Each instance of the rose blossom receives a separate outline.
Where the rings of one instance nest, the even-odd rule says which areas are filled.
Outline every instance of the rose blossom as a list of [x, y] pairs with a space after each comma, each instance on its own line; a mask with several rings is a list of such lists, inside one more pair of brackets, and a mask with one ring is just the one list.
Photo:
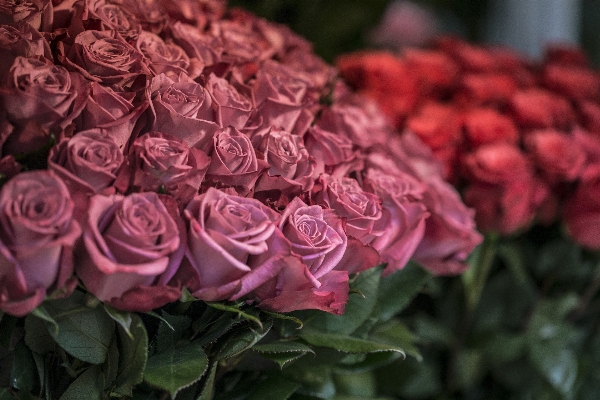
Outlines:
[[223, 48], [220, 38], [214, 36], [202, 34], [196, 27], [178, 21], [170, 25], [170, 31], [174, 42], [186, 52], [190, 59], [196, 59], [205, 66], [211, 66], [221, 61]]
[[196, 82], [186, 79], [177, 82], [172, 80], [165, 75], [161, 74], [153, 78], [150, 85], [148, 96], [151, 100], [151, 107], [154, 114], [153, 130], [168, 133], [185, 141], [191, 147], [196, 147], [206, 151], [210, 147], [214, 133], [219, 129], [219, 125], [215, 123], [212, 105], [213, 101], [208, 91]]
[[233, 127], [229, 127], [216, 132], [213, 138], [213, 146], [208, 154], [211, 156], [211, 163], [206, 176], [207, 180], [226, 187], [234, 187], [240, 195], [244, 195], [250, 192], [259, 176], [270, 167], [266, 161], [257, 158], [256, 152], [251, 143], [248, 137]]
[[20, 56], [28, 58], [43, 57], [49, 60], [53, 60], [51, 50], [48, 43], [40, 33], [40, 32], [33, 28], [28, 23], [20, 22], [14, 26], [8, 25], [0, 25], [0, 78], [3, 83], [5, 80], [5, 76], [16, 57]]
[[131, 175], [130, 182], [130, 189], [137, 191], [158, 191], [163, 187], [166, 192], [174, 197], [183, 205], [187, 204], [198, 192], [210, 163], [210, 158], [203, 152], [195, 148], [190, 148], [185, 142], [166, 133], [151, 131], [140, 137], [133, 143], [129, 159]]
[[472, 146], [477, 147], [489, 143], [496, 143], [503, 142], [515, 144], [519, 141], [519, 134], [512, 120], [491, 108], [476, 108], [466, 113], [464, 120], [464, 125], [466, 136]]
[[248, 120], [253, 107], [252, 101], [241, 94], [223, 78], [218, 78], [215, 74], [210, 74], [206, 83], [206, 89], [210, 94], [213, 100], [213, 104], [216, 108], [215, 120], [221, 127], [232, 126], [238, 129], [242, 129]]
[[48, 159], [48, 168], [52, 170], [66, 182], [72, 194], [81, 193], [98, 193], [110, 188], [116, 179], [116, 173], [124, 161], [124, 157], [117, 143], [109, 136], [97, 130], [81, 131], [71, 138], [64, 138], [55, 146], [51, 149]]
[[428, 189], [424, 194], [424, 203], [430, 215], [425, 222], [425, 231], [422, 239], [413, 255], [414, 259], [435, 275], [454, 275], [462, 273], [467, 268], [466, 259], [473, 250], [483, 239], [476, 229], [474, 217], [475, 210], [465, 207], [459, 195], [453, 187], [446, 182], [436, 177], [432, 177], [428, 182]]
[[0, 24], [13, 24], [22, 21], [27, 23], [37, 30], [42, 31], [49, 31], [52, 29], [53, 11], [51, 0], [0, 0]]
[[62, 67], [32, 58], [17, 57], [14, 62], [8, 74], [8, 85], [0, 91], [0, 95], [9, 119], [12, 123], [22, 126], [33, 119], [40, 125], [46, 127], [58, 125], [65, 128], [81, 111], [85, 105], [89, 88], [88, 84], [78, 73], [70, 73]]
[[6, 183], [0, 192], [0, 310], [16, 316], [24, 316], [40, 304], [46, 295], [54, 290], [62, 290], [67, 295], [74, 289], [76, 282], [70, 279], [73, 271], [72, 258], [72, 247], [81, 233], [80, 225], [72, 219], [73, 205], [66, 186], [53, 172], [39, 170], [21, 173]]
[[115, 31], [105, 31], [87, 30], [76, 36], [73, 44], [67, 52], [63, 42], [58, 42], [58, 58], [61, 63], [71, 70], [79, 72], [90, 81], [98, 82], [117, 91], [136, 90], [133, 86], [134, 82], [141, 76], [151, 74], [143, 62], [143, 55], [130, 45]]
[[168, 19], [158, 0], [114, 0], [111, 2], [119, 4], [130, 13], [134, 15], [141, 25], [143, 30], [159, 34], [166, 24]]
[[596, 250], [600, 248], [600, 176], [598, 167], [594, 174], [588, 176], [566, 200], [563, 213], [563, 218], [567, 231], [577, 244], [589, 249]]
[[76, 272], [88, 290], [101, 300], [122, 310], [144, 312], [162, 306], [179, 298], [180, 292], [179, 288], [165, 285], [175, 273], [180, 264], [184, 252], [183, 241], [180, 237], [180, 221], [176, 221], [173, 217], [178, 215], [176, 205], [166, 199], [164, 204], [156, 193], [135, 193], [126, 197], [119, 195], [106, 196], [100, 195], [93, 196], [90, 202], [87, 219], [83, 234], [83, 247], [79, 257]]
[[210, 187], [207, 192], [197, 196], [189, 203], [184, 213], [189, 223], [188, 240], [185, 263], [177, 277], [188, 287], [194, 296], [206, 301], [211, 301], [240, 298], [275, 276], [285, 264], [285, 257], [290, 257], [290, 247], [275, 224], [279, 215], [258, 200], [231, 195]]
[[191, 71], [192, 79], [201, 73], [203, 65], [194, 65], [194, 70], [190, 69], [191, 61], [182, 48], [172, 43], [167, 44], [157, 35], [147, 31], [143, 31], [139, 36], [135, 46], [138, 51], [146, 58], [149, 68], [157, 75], [163, 73], [175, 80], [181, 73], [186, 74]]
[[315, 178], [324, 172], [332, 174], [337, 167], [350, 163], [357, 157], [357, 153], [353, 151], [353, 143], [348, 137], [325, 130], [316, 126], [307, 131], [304, 139], [306, 148], [308, 152], [317, 162], [313, 174]]
[[70, 33], [73, 37], [87, 29], [93, 29], [101, 31], [108, 31], [113, 30], [119, 33], [127, 42], [134, 42], [137, 38], [141, 31], [141, 27], [135, 16], [124, 8], [117, 4], [110, 3], [105, 0], [78, 0], [73, 5], [73, 14], [70, 27]]

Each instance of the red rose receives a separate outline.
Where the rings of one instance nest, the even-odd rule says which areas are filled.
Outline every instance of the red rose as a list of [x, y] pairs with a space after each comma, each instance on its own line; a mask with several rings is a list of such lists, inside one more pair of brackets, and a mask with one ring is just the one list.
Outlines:
[[73, 270], [72, 249], [81, 232], [80, 227], [72, 217], [73, 203], [63, 182], [50, 171], [40, 171], [22, 172], [6, 183], [0, 191], [0, 269], [0, 310], [16, 316], [23, 316], [38, 306], [44, 299], [47, 293], [57, 290], [64, 291], [63, 295], [68, 294], [75, 288], [76, 281], [70, 280]]
[[555, 183], [563, 181], [572, 181], [578, 178], [582, 173], [586, 159], [586, 155], [584, 150], [572, 136], [553, 130], [541, 130], [528, 133], [525, 138], [525, 147], [535, 163], [542, 176], [546, 178], [549, 183]]
[[516, 92], [513, 96], [510, 103], [510, 107], [517, 123], [526, 128], [544, 128], [555, 127], [561, 129], [569, 127], [575, 120], [575, 115], [571, 106], [566, 99], [543, 89], [536, 88]]
[[589, 176], [579, 185], [574, 193], [566, 199], [563, 214], [563, 218], [569, 235], [580, 245], [589, 249], [596, 250], [600, 248], [600, 179], [600, 175], [597, 169], [595, 176]]
[[466, 136], [473, 147], [477, 147], [485, 144], [502, 142], [516, 144], [519, 140], [519, 133], [512, 120], [508, 117], [490, 108], [477, 108], [465, 114], [464, 121], [464, 125]]

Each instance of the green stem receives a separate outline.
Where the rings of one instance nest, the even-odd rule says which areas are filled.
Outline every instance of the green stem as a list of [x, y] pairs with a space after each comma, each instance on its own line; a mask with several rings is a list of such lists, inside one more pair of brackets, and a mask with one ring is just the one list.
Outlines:
[[476, 250], [469, 262], [470, 266], [469, 270], [463, 274], [463, 283], [465, 287], [465, 293], [468, 311], [471, 313], [476, 309], [489, 274], [494, 261], [497, 249], [497, 245], [499, 237], [496, 233], [486, 234], [484, 241]]

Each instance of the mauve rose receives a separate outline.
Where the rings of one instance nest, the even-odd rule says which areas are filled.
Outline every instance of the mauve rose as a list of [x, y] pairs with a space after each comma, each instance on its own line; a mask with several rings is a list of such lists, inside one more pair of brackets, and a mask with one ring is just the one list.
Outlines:
[[138, 90], [137, 86], [143, 86], [145, 81], [138, 82], [134, 86], [135, 81], [151, 73], [143, 61], [143, 55], [128, 43], [115, 30], [105, 31], [88, 30], [81, 33], [75, 37], [74, 44], [67, 50], [63, 42], [58, 43], [58, 60], [69, 69], [80, 73], [90, 81], [98, 82], [117, 91]]
[[38, 170], [19, 174], [4, 185], [0, 192], [0, 310], [15, 316], [24, 316], [40, 304], [47, 294], [55, 290], [61, 290], [63, 295], [69, 294], [75, 287], [77, 281], [70, 279], [73, 271], [72, 248], [81, 233], [79, 225], [72, 219], [73, 205], [66, 186], [56, 175], [49, 171]]
[[343, 164], [351, 163], [357, 157], [357, 153], [353, 151], [353, 143], [348, 137], [325, 130], [317, 126], [308, 129], [304, 138], [307, 151], [317, 162], [316, 166], [314, 170], [313, 177], [317, 177], [322, 173], [326, 173], [333, 174], [334, 169]]
[[563, 219], [568, 233], [578, 244], [586, 248], [594, 250], [600, 249], [600, 169], [597, 168], [595, 174], [582, 181], [572, 195], [566, 199], [563, 211]]
[[34, 120], [40, 125], [46, 127], [59, 126], [64, 128], [79, 114], [85, 105], [89, 91], [89, 84], [78, 73], [70, 73], [62, 67], [32, 58], [17, 57], [14, 62], [9, 72], [8, 84], [0, 92], [4, 108], [11, 123], [21, 126], [26, 125], [30, 120]]
[[489, 143], [494, 143], [503, 142], [515, 144], [519, 141], [519, 133], [512, 120], [508, 117], [499, 113], [495, 109], [489, 108], [476, 108], [467, 112], [464, 117], [464, 127], [467, 139], [474, 148]]
[[542, 176], [551, 184], [567, 181], [572, 181], [578, 178], [582, 174], [586, 159], [586, 153], [574, 137], [555, 130], [538, 130], [526, 134], [524, 142], [526, 150], [536, 165]]
[[234, 187], [238, 194], [245, 195], [250, 192], [259, 176], [269, 168], [269, 164], [265, 161], [257, 158], [256, 152], [249, 138], [238, 130], [232, 127], [227, 127], [216, 132], [213, 138], [213, 146], [208, 153], [211, 157], [211, 163], [206, 176], [209, 183], [227, 187]]
[[319, 178], [313, 192], [313, 198], [315, 203], [335, 210], [338, 215], [346, 220], [345, 230], [346, 234], [360, 240], [364, 244], [372, 243], [377, 238], [385, 233], [375, 229], [383, 215], [382, 210], [382, 199], [376, 194], [363, 191], [355, 179], [345, 177], [337, 179], [324, 173]]
[[242, 130], [249, 118], [250, 114], [254, 107], [252, 101], [241, 94], [223, 78], [218, 78], [215, 74], [210, 74], [207, 80], [205, 87], [210, 94], [213, 100], [213, 104], [216, 110], [215, 118], [217, 123], [222, 127], [231, 126]]
[[111, 188], [116, 178], [118, 171], [124, 160], [124, 156], [114, 139], [98, 130], [81, 131], [71, 138], [64, 138], [55, 146], [51, 149], [48, 158], [48, 168], [52, 170], [66, 182], [72, 194], [83, 193], [99, 193]]
[[210, 25], [210, 34], [221, 39], [223, 46], [223, 61], [233, 64], [239, 64], [249, 62], [257, 62], [267, 60], [273, 56], [276, 50], [268, 40], [258, 30], [254, 29], [252, 21], [244, 21], [246, 22], [221, 20]]
[[43, 57], [51, 61], [53, 57], [48, 43], [40, 33], [25, 22], [18, 22], [15, 26], [7, 25], [0, 25], [0, 81], [5, 82], [8, 71], [13, 63], [15, 58], [19, 56], [29, 58], [38, 58]]
[[382, 201], [381, 207], [382, 215], [374, 224], [373, 230], [380, 234], [370, 243], [380, 254], [383, 261], [388, 263], [384, 271], [385, 276], [403, 268], [410, 259], [423, 237], [425, 226], [425, 220], [428, 214], [422, 200], [426, 187], [412, 176], [397, 170], [388, 171], [377, 168], [369, 168], [364, 179], [365, 188], [379, 197]]
[[476, 229], [474, 217], [475, 211], [466, 207], [455, 189], [446, 182], [436, 177], [432, 177], [428, 182], [428, 188], [424, 194], [423, 201], [430, 215], [425, 222], [425, 231], [423, 237], [414, 253], [413, 258], [428, 270], [435, 275], [455, 275], [464, 272], [467, 267], [466, 260], [468, 256], [483, 239]]
[[165, 133], [159, 132], [149, 132], [138, 138], [133, 144], [129, 158], [131, 174], [130, 183], [130, 190], [136, 191], [158, 191], [162, 188], [184, 206], [197, 194], [210, 163], [210, 158], [203, 152], [195, 148], [191, 148], [183, 141]]
[[290, 184], [300, 186], [302, 191], [307, 191], [311, 189], [314, 183], [312, 177], [316, 164], [316, 160], [309, 154], [304, 145], [302, 138], [282, 129], [273, 128], [269, 131], [265, 152], [265, 158], [269, 165], [268, 175], [271, 177], [280, 177]]
[[69, 27], [69, 34], [74, 37], [85, 30], [91, 30], [108, 31], [112, 30], [116, 31], [128, 42], [135, 42], [142, 29], [135, 16], [119, 5], [105, 0], [78, 0], [73, 5], [73, 11], [71, 23]]
[[198, 70], [194, 71], [188, 70], [191, 64], [189, 58], [182, 48], [172, 43], [168, 44], [163, 41], [159, 36], [150, 32], [143, 31], [139, 36], [135, 46], [138, 51], [143, 54], [147, 61], [149, 68], [157, 75], [163, 73], [175, 80], [181, 73], [186, 74], [192, 72], [192, 77], [196, 77], [201, 73], [203, 66], [199, 65], [194, 66]]
[[219, 125], [214, 121], [213, 101], [208, 91], [196, 82], [188, 79], [183, 79], [177, 82], [172, 80], [162, 73], [152, 79], [148, 92], [148, 96], [151, 100], [151, 107], [154, 114], [153, 130], [168, 133], [183, 140], [191, 147], [196, 147], [206, 151], [211, 146], [214, 133], [219, 129]]
[[283, 211], [278, 225], [285, 237], [292, 243], [292, 251], [300, 256], [307, 267], [310, 275], [309, 279], [313, 280], [318, 288], [317, 280], [337, 267], [347, 248], [347, 238], [341, 218], [331, 209], [325, 209], [317, 205], [309, 206], [296, 196]]
[[285, 257], [290, 257], [290, 246], [276, 226], [279, 214], [257, 200], [228, 194], [210, 187], [207, 192], [197, 196], [190, 202], [184, 212], [189, 224], [186, 258], [188, 263], [183, 265], [180, 272], [177, 276], [195, 297], [207, 301], [211, 301], [240, 298], [277, 275], [284, 265]]
[[119, 195], [106, 196], [100, 195], [93, 196], [90, 201], [87, 220], [83, 232], [83, 244], [77, 264], [76, 273], [89, 291], [99, 299], [122, 310], [144, 312], [162, 306], [179, 298], [180, 288], [167, 285], [179, 266], [184, 254], [184, 241], [181, 237], [181, 224], [175, 202], [164, 201], [155, 193], [135, 193], [126, 197]]
[[149, 105], [149, 101], [143, 101], [134, 103], [135, 93], [125, 92], [117, 92], [96, 82], [91, 82], [91, 90], [85, 107], [75, 122], [79, 130], [98, 129], [110, 136], [116, 141], [120, 148], [126, 151], [131, 140], [135, 139], [139, 131], [142, 127], [137, 123], [141, 120], [144, 121], [143, 116]]
[[221, 58], [223, 49], [221, 40], [217, 37], [203, 34], [195, 27], [178, 21], [170, 25], [170, 31], [175, 43], [185, 50], [190, 59], [196, 59], [204, 65], [209, 66], [216, 64], [221, 61]]
[[144, 31], [147, 31], [158, 34], [163, 30], [168, 21], [168, 17], [160, 5], [158, 0], [112, 0], [113, 3], [119, 4], [125, 9], [135, 16], [141, 25]]
[[550, 64], [545, 67], [542, 79], [546, 87], [561, 94], [570, 99], [583, 100], [591, 100], [596, 101], [600, 93], [600, 80], [596, 72], [590, 69], [567, 65]]
[[0, 0], [0, 24], [12, 24], [23, 21], [27, 23], [37, 30], [42, 31], [52, 31], [53, 9], [51, 0]]

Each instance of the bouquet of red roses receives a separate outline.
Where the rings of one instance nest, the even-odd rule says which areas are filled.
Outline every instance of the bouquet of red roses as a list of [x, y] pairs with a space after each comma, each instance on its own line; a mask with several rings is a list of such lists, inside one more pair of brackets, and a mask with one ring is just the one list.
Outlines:
[[[209, 398], [220, 365], [262, 340], [276, 319], [298, 320], [282, 313], [313, 309], [341, 315], [348, 305], [354, 326], [334, 332], [350, 335], [374, 313], [379, 275], [401, 271], [412, 257], [435, 275], [459, 274], [466, 268], [465, 259], [482, 238], [474, 229], [473, 212], [464, 206], [455, 190], [443, 179], [440, 166], [416, 136], [398, 136], [374, 103], [354, 93], [337, 78], [337, 71], [313, 54], [310, 44], [287, 29], [240, 10], [227, 10], [224, 0], [191, 0], [176, 2], [157, 0], [29, 0], [0, 2], [0, 174], [0, 307], [6, 347], [16, 355], [4, 393], [72, 397], [84, 390], [100, 395], [129, 396], [140, 381], [174, 394], [187, 386]], [[358, 353], [389, 350], [383, 342], [363, 342], [379, 315], [362, 332], [362, 345], [308, 332], [301, 342], [289, 342], [262, 350], [267, 353], [302, 355], [312, 351], [305, 343]], [[354, 286], [370, 278], [370, 308], [358, 315], [349, 297], [351, 277]], [[402, 303], [385, 307], [389, 319]], [[415, 293], [423, 282], [406, 288], [406, 293]], [[172, 372], [184, 364], [184, 375]], [[53, 375], [57, 364], [65, 371]], [[366, 296], [367, 289], [352, 288]]]

